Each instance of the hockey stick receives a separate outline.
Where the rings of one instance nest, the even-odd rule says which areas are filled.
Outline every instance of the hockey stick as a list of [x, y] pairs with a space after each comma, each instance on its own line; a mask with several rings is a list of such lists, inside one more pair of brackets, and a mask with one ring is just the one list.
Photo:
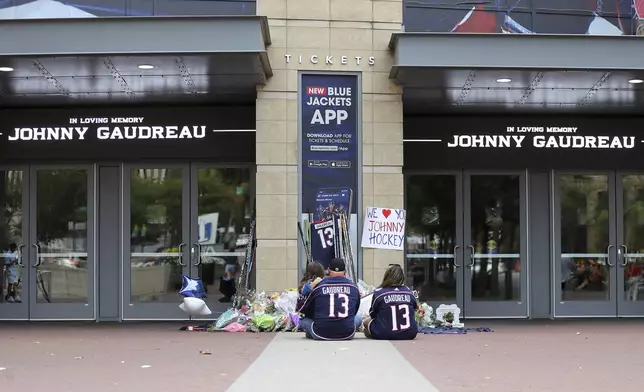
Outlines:
[[251, 216], [249, 231], [249, 237], [245, 252], [245, 259], [238, 279], [237, 290], [233, 299], [233, 308], [239, 308], [241, 298], [239, 294], [241, 290], [245, 294], [248, 290], [248, 281], [249, 269], [253, 260], [255, 244], [256, 209], [254, 204]]
[[298, 222], [298, 226], [299, 234], [305, 254], [307, 260], [307, 264], [312, 262], [312, 256], [311, 251], [307, 243], [302, 227], [301, 222]]

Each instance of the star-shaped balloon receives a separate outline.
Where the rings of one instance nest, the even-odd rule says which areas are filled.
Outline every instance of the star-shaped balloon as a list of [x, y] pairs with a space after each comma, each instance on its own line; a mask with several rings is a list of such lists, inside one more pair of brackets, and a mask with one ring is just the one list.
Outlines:
[[201, 298], [205, 298], [206, 296], [203, 284], [201, 279], [193, 279], [183, 274], [183, 281], [182, 286], [179, 292], [179, 294], [185, 297]]

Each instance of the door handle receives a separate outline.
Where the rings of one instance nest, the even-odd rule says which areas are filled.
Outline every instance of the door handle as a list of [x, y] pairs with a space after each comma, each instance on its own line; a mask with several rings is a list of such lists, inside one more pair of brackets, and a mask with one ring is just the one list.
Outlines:
[[453, 263], [454, 267], [460, 268], [461, 266], [461, 265], [457, 263], [457, 251], [460, 247], [459, 245], [455, 245], [453, 251]]
[[469, 247], [471, 251], [470, 254], [470, 261], [471, 261], [468, 267], [473, 267], [475, 263], [475, 259], [474, 255], [475, 253], [475, 249], [473, 245], [468, 245], [468, 249]]
[[40, 255], [39, 249], [40, 249], [38, 244], [32, 244], [32, 245], [35, 249], [35, 257], [36, 261], [35, 264], [34, 264], [31, 266], [35, 268], [41, 265], [40, 257], [39, 253]]
[[610, 262], [610, 249], [614, 246], [612, 245], [608, 245], [607, 248], [607, 252], [606, 250], [607, 256], [607, 262], [608, 266], [613, 267], [614, 267], [614, 264]]
[[23, 258], [23, 254], [22, 250], [25, 246], [26, 245], [22, 243], [20, 244], [19, 244], [17, 248], [18, 252], [18, 256], [17, 263], [20, 267], [24, 267]]
[[199, 243], [195, 243], [193, 247], [193, 249], [196, 249], [196, 252], [197, 262], [192, 265], [194, 266], [199, 266], [201, 263], [202, 262], [201, 257], [201, 246]]
[[627, 255], [628, 253], [628, 247], [625, 245], [623, 245], [619, 246], [623, 249], [622, 262], [622, 267], [625, 267], [628, 263]]
[[180, 244], [179, 245], [179, 260], [178, 264], [185, 267], [186, 265], [187, 264], [183, 263], [183, 247], [186, 246], [186, 243], [182, 243]]

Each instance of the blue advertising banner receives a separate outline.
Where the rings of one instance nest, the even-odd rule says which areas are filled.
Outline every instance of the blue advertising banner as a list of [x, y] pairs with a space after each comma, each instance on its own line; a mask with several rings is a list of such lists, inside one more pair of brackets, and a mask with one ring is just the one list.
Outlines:
[[[354, 199], [358, 194], [358, 171], [360, 167], [358, 160], [359, 137], [358, 133], [360, 122], [358, 106], [360, 93], [357, 75], [309, 74], [302, 74], [301, 79], [300, 110], [301, 132], [301, 209], [304, 220], [310, 220], [310, 224], [319, 223], [334, 218], [340, 213], [346, 212], [349, 219], [350, 232], [352, 240], [357, 237], [356, 225], [357, 219], [357, 204]], [[312, 255], [314, 260], [328, 266], [330, 252], [321, 252]]]

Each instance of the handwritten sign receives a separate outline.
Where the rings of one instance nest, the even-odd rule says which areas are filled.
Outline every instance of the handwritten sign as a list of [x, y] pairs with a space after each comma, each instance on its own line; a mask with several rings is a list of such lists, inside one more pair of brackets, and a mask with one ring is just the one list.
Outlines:
[[366, 212], [362, 237], [362, 248], [369, 248], [398, 250], [404, 250], [405, 238], [405, 225], [406, 211], [403, 209], [394, 209], [374, 207], [367, 207]]

